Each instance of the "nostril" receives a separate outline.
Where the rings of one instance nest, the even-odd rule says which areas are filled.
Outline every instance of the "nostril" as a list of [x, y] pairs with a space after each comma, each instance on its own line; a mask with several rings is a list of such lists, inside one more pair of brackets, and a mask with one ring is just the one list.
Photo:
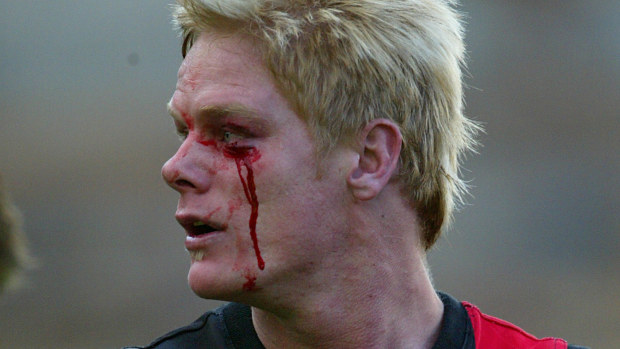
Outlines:
[[180, 187], [184, 187], [195, 188], [195, 186], [190, 182], [186, 180], [182, 179], [179, 179], [174, 181], [175, 186]]

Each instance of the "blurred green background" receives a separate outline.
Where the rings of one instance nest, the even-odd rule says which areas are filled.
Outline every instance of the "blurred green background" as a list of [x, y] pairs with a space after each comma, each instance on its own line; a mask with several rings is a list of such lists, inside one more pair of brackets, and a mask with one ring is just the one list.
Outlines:
[[[179, 144], [164, 106], [175, 87], [181, 42], [170, 27], [169, 0], [97, 1], [4, 1], [0, 2], [0, 168], [6, 187], [23, 214], [31, 249], [38, 260], [38, 268], [26, 274], [26, 284], [20, 290], [0, 296], [0, 348], [104, 348], [147, 343], [167, 331], [190, 322], [217, 303], [196, 298], [186, 285], [187, 260], [183, 232], [173, 219], [177, 196], [160, 178], [160, 167]], [[562, 336], [571, 342], [599, 348], [620, 348], [620, 135], [620, 1], [501, 1], [464, 1], [461, 8], [466, 13], [469, 60], [467, 114], [486, 125], [479, 154], [469, 156], [464, 166], [474, 194], [456, 217], [455, 224], [429, 256], [437, 288], [478, 305], [484, 312], [512, 321], [537, 336]]]

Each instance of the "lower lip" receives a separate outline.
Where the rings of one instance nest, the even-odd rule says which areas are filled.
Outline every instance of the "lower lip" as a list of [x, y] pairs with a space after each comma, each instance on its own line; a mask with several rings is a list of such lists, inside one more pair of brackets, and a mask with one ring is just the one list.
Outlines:
[[197, 250], [208, 248], [207, 247], [212, 244], [212, 240], [220, 236], [225, 232], [221, 231], [214, 231], [206, 234], [195, 236], [186, 235], [185, 246], [188, 251]]

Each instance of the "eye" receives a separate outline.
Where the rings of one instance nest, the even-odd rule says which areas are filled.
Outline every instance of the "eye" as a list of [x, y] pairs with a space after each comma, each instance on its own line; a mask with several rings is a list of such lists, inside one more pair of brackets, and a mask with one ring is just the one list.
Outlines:
[[222, 139], [224, 143], [234, 143], [243, 139], [244, 138], [240, 135], [236, 133], [229, 131], [223, 131], [222, 135]]

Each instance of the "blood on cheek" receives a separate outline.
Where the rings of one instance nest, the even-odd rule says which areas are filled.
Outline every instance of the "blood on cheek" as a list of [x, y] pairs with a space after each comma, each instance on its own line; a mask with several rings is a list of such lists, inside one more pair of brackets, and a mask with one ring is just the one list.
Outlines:
[[[197, 142], [205, 146], [215, 147], [217, 150], [221, 150], [224, 157], [231, 159], [235, 161], [239, 178], [243, 187], [245, 196], [251, 207], [251, 212], [249, 222], [250, 235], [257, 261], [258, 269], [263, 270], [266, 266], [260, 252], [256, 230], [259, 203], [256, 193], [256, 188], [254, 178], [254, 170], [252, 164], [261, 158], [260, 152], [255, 147], [239, 145], [235, 142], [220, 146], [216, 140], [209, 139], [199, 136]], [[256, 278], [247, 277], [249, 284], [244, 285], [244, 289], [252, 289]], [[193, 131], [193, 124], [191, 119], [183, 115], [189, 130]], [[243, 166], [246, 169], [244, 178], [243, 170]]]
[[[256, 188], [254, 180], [254, 174], [252, 164], [260, 158], [260, 154], [256, 148], [245, 146], [237, 146], [235, 142], [224, 148], [223, 154], [227, 157], [234, 159], [237, 167], [238, 174], [242, 184], [246, 198], [251, 206], [251, 213], [249, 223], [250, 234], [253, 244], [258, 266], [260, 270], [264, 270], [265, 264], [260, 252], [256, 231], [256, 224], [258, 216], [258, 208], [259, 204], [256, 193]], [[246, 167], [246, 179], [243, 175], [242, 167]]]
[[[260, 152], [254, 147], [238, 145], [236, 142], [220, 146], [216, 140], [212, 139], [207, 139], [202, 135], [198, 135], [197, 142], [202, 145], [215, 148], [222, 151], [224, 157], [231, 159], [235, 161], [239, 178], [243, 187], [246, 198], [251, 207], [251, 212], [249, 220], [249, 225], [250, 235], [257, 261], [258, 268], [264, 271], [265, 263], [260, 252], [256, 230], [259, 203], [256, 193], [256, 188], [254, 180], [254, 170], [252, 164], [261, 158]], [[252, 291], [255, 287], [256, 277], [247, 271], [244, 277], [248, 280], [243, 286], [243, 290]], [[189, 132], [194, 132], [194, 127], [193, 119], [185, 113], [181, 114]], [[242, 167], [246, 169], [246, 174], [244, 179]]]

